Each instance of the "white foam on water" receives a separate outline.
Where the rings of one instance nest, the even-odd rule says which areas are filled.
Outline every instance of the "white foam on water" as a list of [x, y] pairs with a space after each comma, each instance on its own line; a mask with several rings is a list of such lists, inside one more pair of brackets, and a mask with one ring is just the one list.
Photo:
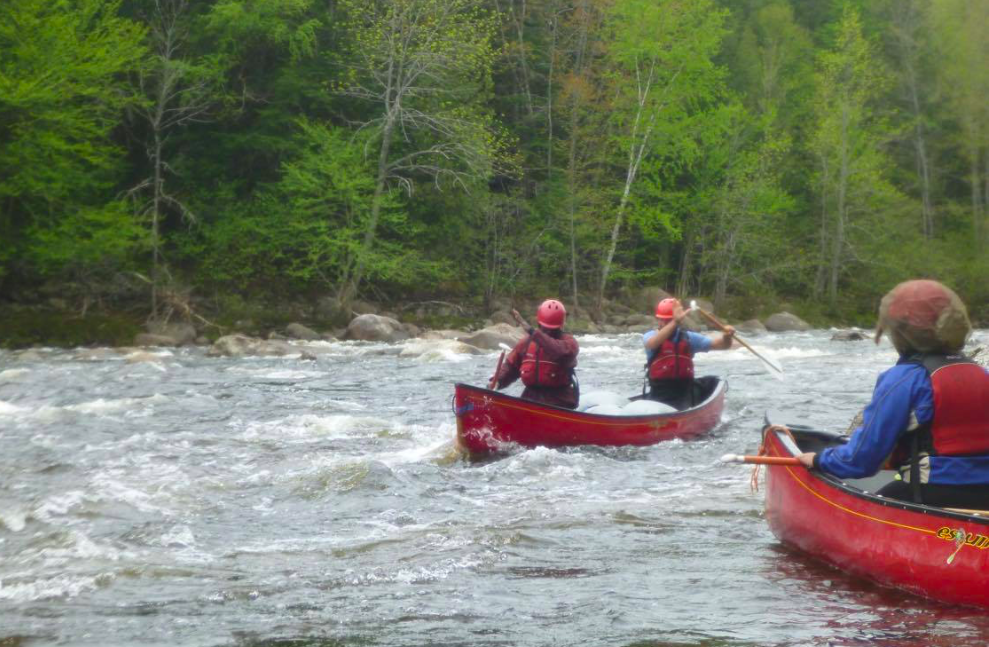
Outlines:
[[[770, 355], [776, 358], [809, 358], [827, 356], [835, 354], [823, 350], [792, 347], [785, 347], [776, 349], [769, 349], [766, 354]], [[753, 346], [758, 351], [763, 352], [758, 346]]]
[[604, 345], [600, 346], [581, 346], [579, 356], [592, 356], [601, 355], [626, 357], [635, 354], [635, 352], [642, 353], [642, 349], [637, 349], [633, 352], [626, 348], [612, 345]]
[[180, 525], [172, 528], [161, 536], [159, 542], [162, 546], [167, 547], [194, 548], [196, 545], [195, 535], [188, 526]]
[[[248, 375], [259, 378], [266, 379], [305, 379], [324, 376], [327, 374], [321, 371], [271, 367], [257, 367], [233, 366], [226, 368], [226, 372]], [[298, 359], [291, 356], [285, 356], [285, 358], [292, 359]], [[265, 360], [272, 358], [262, 357]]]
[[152, 503], [153, 496], [148, 493], [130, 486], [104, 472], [95, 475], [91, 483], [95, 490], [96, 496], [99, 500], [106, 501], [122, 502], [141, 512], [151, 512], [161, 514], [170, 514], [170, 510]]
[[[431, 459], [441, 457], [450, 451], [453, 440], [453, 429], [451, 425], [451, 431], [443, 438], [425, 445], [389, 453], [378, 454], [374, 459], [389, 467], [404, 464], [427, 462]], [[410, 431], [414, 432], [418, 429], [433, 431], [431, 427], [412, 426]]]
[[12, 532], [20, 532], [26, 527], [27, 512], [19, 508], [11, 509], [0, 509], [0, 526], [4, 526]]
[[513, 455], [504, 462], [504, 467], [498, 466], [499, 471], [514, 475], [523, 483], [540, 482], [561, 482], [568, 483], [577, 480], [583, 481], [586, 475], [584, 466], [589, 459], [578, 453], [570, 454], [544, 447], [537, 447]]
[[618, 337], [616, 335], [600, 334], [587, 334], [585, 335], [580, 335], [576, 336], [579, 343], [610, 342], [616, 341]]
[[343, 578], [346, 583], [355, 586], [363, 586], [387, 583], [397, 583], [409, 585], [434, 583], [446, 579], [456, 572], [476, 568], [484, 564], [484, 560], [475, 555], [470, 555], [455, 559], [446, 559], [434, 565], [415, 568], [404, 568], [389, 572], [379, 569], [359, 574], [351, 570], [347, 571]]
[[152, 411], [152, 407], [147, 406], [168, 402], [170, 398], [161, 394], [155, 394], [149, 397], [108, 399], [101, 398], [76, 404], [60, 406], [51, 406], [47, 405], [31, 408], [0, 402], [0, 414], [17, 415], [22, 418], [46, 422], [56, 421], [67, 413], [72, 413], [90, 415], [100, 415], [124, 411], [134, 414], [149, 415]]
[[8, 369], [0, 372], [0, 382], [7, 381], [11, 381], [22, 376], [30, 373], [31, 369], [21, 368], [15, 369]]
[[403, 343], [399, 356], [412, 358], [425, 363], [451, 362], [455, 363], [467, 361], [477, 352], [467, 345], [459, 341], [446, 339], [436, 340], [412, 339]]
[[0, 581], [0, 599], [8, 600], [16, 602], [24, 602], [60, 598], [73, 598], [83, 593], [97, 589], [100, 583], [104, 582], [113, 575], [103, 575], [79, 577], [65, 575], [25, 582], [11, 584]]
[[466, 362], [470, 359], [471, 355], [467, 353], [459, 352], [453, 349], [446, 347], [435, 348], [418, 355], [417, 360], [424, 363], [439, 363], [443, 362], [456, 363]]
[[288, 369], [265, 372], [257, 372], [258, 377], [269, 379], [283, 379], [287, 380], [300, 379], [307, 379], [309, 378], [323, 376], [324, 374], [320, 372], [296, 370], [286, 370]]
[[324, 416], [312, 414], [290, 416], [280, 420], [260, 422], [249, 422], [241, 435], [242, 440], [265, 440], [278, 439], [317, 440], [355, 438], [364, 438], [375, 435], [382, 430], [393, 430], [397, 423], [393, 420], [372, 417], [356, 416], [347, 414]]
[[[320, 534], [299, 538], [277, 539], [267, 539], [231, 548], [226, 551], [225, 557], [235, 553], [257, 554], [288, 553], [300, 553], [328, 551], [355, 540], [336, 536], [324, 532]], [[384, 538], [383, 534], [376, 531], [373, 535], [365, 537], [360, 543], [366, 543], [379, 541]]]
[[152, 348], [144, 349], [134, 350], [124, 355], [124, 359], [130, 359], [145, 358], [151, 356], [162, 358], [174, 357], [174, 353], [172, 351], [158, 347], [160, 348], [150, 349]]
[[10, 403], [4, 401], [0, 401], [0, 415], [5, 416], [12, 416], [19, 415], [27, 410], [26, 408]]
[[87, 500], [86, 494], [81, 490], [70, 491], [50, 496], [46, 499], [32, 511], [31, 516], [43, 522], [52, 522], [54, 517], [65, 515], [72, 509], [81, 504]]

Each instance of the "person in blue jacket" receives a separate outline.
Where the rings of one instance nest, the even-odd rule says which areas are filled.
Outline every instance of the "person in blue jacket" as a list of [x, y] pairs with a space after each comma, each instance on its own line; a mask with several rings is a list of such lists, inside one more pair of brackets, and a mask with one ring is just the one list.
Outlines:
[[888, 497], [948, 507], [989, 509], [989, 372], [960, 353], [971, 328], [964, 305], [952, 290], [935, 281], [917, 280], [899, 284], [882, 299], [876, 343], [886, 331], [900, 355], [896, 364], [878, 377], [872, 399], [863, 412], [863, 424], [855, 429], [847, 443], [797, 457], [806, 466], [843, 478], [860, 478], [875, 475], [884, 465], [897, 470], [896, 479], [877, 492]]
[[666, 403], [678, 409], [688, 408], [694, 404], [693, 397], [694, 370], [693, 355], [699, 352], [730, 349], [735, 332], [733, 327], [726, 326], [725, 331], [719, 338], [715, 339], [683, 329], [680, 324], [690, 311], [684, 309], [677, 299], [665, 298], [656, 305], [657, 328], [645, 332], [642, 339], [646, 355], [646, 376], [649, 386], [648, 398]]

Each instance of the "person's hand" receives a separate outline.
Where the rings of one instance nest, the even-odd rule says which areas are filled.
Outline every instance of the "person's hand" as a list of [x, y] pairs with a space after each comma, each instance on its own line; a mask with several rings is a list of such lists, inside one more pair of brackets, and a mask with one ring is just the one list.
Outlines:
[[814, 467], [814, 460], [816, 456], [816, 453], [811, 452], [807, 453], [803, 453], [797, 456], [797, 458], [800, 462], [803, 465], [807, 468], [810, 469]]
[[674, 319], [679, 325], [683, 320], [689, 314], [691, 310], [690, 308], [684, 309], [681, 303], [678, 300], [673, 312]]
[[737, 333], [733, 326], [727, 325], [723, 328], [723, 333], [726, 337], [731, 338]]

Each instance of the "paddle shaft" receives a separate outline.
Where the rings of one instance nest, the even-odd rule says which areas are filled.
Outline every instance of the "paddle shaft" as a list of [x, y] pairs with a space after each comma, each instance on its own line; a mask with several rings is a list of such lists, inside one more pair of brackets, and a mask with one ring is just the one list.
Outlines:
[[[776, 370], [772, 363], [770, 362], [736, 334], [733, 338], [757, 357]], [[726, 330], [726, 326], [711, 314], [700, 308], [696, 308], [701, 314], [720, 330], [723, 332]]]
[[498, 379], [505, 355], [505, 351], [501, 351], [497, 365], [496, 370], [488, 385], [488, 389], [494, 389]]

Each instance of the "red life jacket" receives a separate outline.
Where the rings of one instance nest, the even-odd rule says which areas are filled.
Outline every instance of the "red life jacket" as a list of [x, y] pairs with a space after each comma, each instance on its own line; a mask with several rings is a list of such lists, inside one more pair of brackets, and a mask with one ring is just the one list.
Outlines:
[[530, 338], [519, 369], [521, 380], [526, 387], [564, 387], [569, 385], [571, 381], [571, 367], [561, 365], [546, 358], [544, 351], [537, 342]]
[[690, 344], [686, 335], [680, 333], [678, 341], [674, 342], [669, 338], [662, 344], [652, 358], [648, 366], [648, 376], [650, 380], [669, 380], [694, 379], [694, 368]]
[[934, 412], [929, 431], [934, 454], [944, 456], [989, 455], [989, 375], [982, 367], [961, 355], [924, 357], [922, 363], [930, 374], [933, 392]]

